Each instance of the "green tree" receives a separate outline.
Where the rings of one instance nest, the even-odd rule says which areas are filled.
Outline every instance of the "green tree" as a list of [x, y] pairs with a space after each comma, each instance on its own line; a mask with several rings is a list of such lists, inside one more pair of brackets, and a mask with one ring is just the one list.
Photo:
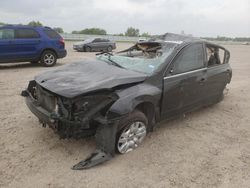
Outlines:
[[145, 32], [141, 34], [141, 37], [150, 37], [150, 34], [147, 32]]
[[125, 33], [126, 36], [139, 36], [139, 29], [133, 28], [134, 27], [129, 27]]
[[96, 28], [86, 28], [86, 29], [79, 31], [72, 31], [72, 34], [81, 34], [96, 35], [106, 35], [107, 33], [104, 29]]
[[0, 25], [8, 25], [6, 23], [0, 22]]
[[32, 21], [27, 24], [30, 26], [43, 26], [43, 24], [41, 22], [37, 21]]
[[63, 29], [60, 27], [56, 27], [52, 29], [59, 33], [64, 33]]

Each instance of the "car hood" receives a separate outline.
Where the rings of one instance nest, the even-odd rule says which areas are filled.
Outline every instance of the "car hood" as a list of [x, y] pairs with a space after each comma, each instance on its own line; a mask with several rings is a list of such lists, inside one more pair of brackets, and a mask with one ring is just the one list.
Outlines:
[[53, 70], [43, 73], [35, 77], [35, 81], [44, 88], [52, 92], [64, 97], [68, 98], [72, 98], [77, 96], [83, 94], [104, 89], [110, 89], [117, 86], [127, 84], [135, 83], [144, 81], [148, 75], [142, 73], [136, 72], [129, 70], [110, 65], [104, 62], [96, 60], [85, 60], [87, 61], [74, 63], [67, 65], [62, 66]]

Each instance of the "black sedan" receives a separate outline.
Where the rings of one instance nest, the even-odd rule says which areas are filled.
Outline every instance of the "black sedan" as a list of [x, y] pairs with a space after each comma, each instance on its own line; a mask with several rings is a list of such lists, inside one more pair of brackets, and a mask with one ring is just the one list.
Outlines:
[[98, 38], [91, 38], [80, 42], [73, 44], [73, 49], [77, 51], [83, 51], [87, 52], [98, 51], [105, 51], [110, 52], [114, 49], [116, 48], [116, 43], [109, 40], [110, 39]]
[[219, 102], [223, 99], [223, 92], [226, 86], [231, 81], [232, 70], [229, 64], [230, 52], [223, 47], [199, 39], [168, 33], [155, 40], [140, 42], [128, 49], [114, 55], [107, 52], [97, 56], [97, 60], [86, 60], [82, 62], [66, 65], [36, 76], [34, 80], [30, 81], [28, 88], [21, 93], [26, 99], [26, 103], [29, 108], [38, 118], [44, 126], [48, 125], [52, 128], [63, 138], [78, 138], [95, 135], [97, 147], [96, 151], [88, 158], [75, 165], [72, 169], [85, 169], [108, 160], [114, 156], [115, 151], [122, 154], [132, 151], [140, 145], [148, 132], [152, 131], [157, 122], [184, 114], [198, 108]]

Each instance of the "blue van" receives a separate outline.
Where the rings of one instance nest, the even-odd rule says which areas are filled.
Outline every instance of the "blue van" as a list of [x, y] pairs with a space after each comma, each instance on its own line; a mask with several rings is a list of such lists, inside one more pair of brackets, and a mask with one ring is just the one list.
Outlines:
[[65, 44], [63, 39], [57, 32], [52, 29], [48, 27], [40, 27], [42, 26], [37, 27], [20, 25], [6, 25], [4, 26], [0, 26], [0, 63], [21, 62], [27, 62], [36, 63], [40, 62], [43, 66], [50, 67], [55, 65], [58, 58], [64, 58], [67, 54], [65, 48]]

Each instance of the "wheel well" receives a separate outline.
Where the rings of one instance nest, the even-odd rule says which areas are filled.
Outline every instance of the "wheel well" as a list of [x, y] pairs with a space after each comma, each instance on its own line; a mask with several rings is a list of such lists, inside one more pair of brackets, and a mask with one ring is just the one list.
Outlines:
[[42, 55], [45, 51], [50, 51], [54, 52], [57, 58], [58, 58], [58, 54], [57, 53], [54, 49], [48, 48], [45, 49], [41, 52], [40, 59]]
[[155, 122], [155, 108], [153, 104], [149, 102], [144, 102], [139, 104], [138, 104], [135, 109], [139, 110], [144, 113], [148, 120], [149, 126], [151, 131], [152, 129], [152, 127]]

